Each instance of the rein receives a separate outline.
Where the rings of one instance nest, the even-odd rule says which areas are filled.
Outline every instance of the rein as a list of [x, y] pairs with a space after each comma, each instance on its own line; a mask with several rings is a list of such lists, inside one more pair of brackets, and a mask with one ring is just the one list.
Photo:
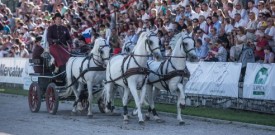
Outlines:
[[[151, 71], [147, 68], [141, 66], [137, 61], [135, 57], [135, 56], [140, 57], [149, 57], [153, 55], [142, 55], [134, 54], [134, 52], [132, 52], [132, 53], [126, 56], [123, 60], [121, 67], [122, 75], [114, 79], [112, 79], [111, 74], [109, 77], [110, 81], [106, 81], [105, 84], [108, 83], [114, 82], [120, 79], [123, 79], [124, 84], [127, 86], [128, 86], [127, 78], [133, 75], [140, 74], [145, 76], [143, 80], [142, 85], [139, 87], [137, 87], [138, 90], [142, 88], [143, 87], [148, 76], [150, 72]], [[152, 49], [150, 45], [152, 41], [149, 40], [149, 37], [154, 36], [156, 36], [156, 34], [152, 34], [152, 32], [147, 38], [145, 41], [145, 51], [147, 45], [148, 47], [152, 54], [153, 53], [155, 49], [156, 50], [160, 48], [161, 47], [157, 47], [153, 49]], [[135, 64], [139, 67], [133, 68], [129, 68], [129, 66], [131, 59], [133, 59]], [[127, 60], [128, 59], [129, 59], [127, 64], [126, 67], [126, 71], [124, 70], [124, 66]]]

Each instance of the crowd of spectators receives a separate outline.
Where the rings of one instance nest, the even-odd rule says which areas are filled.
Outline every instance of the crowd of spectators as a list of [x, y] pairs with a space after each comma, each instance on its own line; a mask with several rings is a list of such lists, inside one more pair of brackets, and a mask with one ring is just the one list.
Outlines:
[[[161, 48], [165, 55], [171, 55], [172, 48], [168, 46], [171, 39], [174, 35], [184, 30], [186, 30], [195, 42], [196, 52], [198, 60], [207, 61], [217, 61], [221, 62], [230, 61], [238, 61], [244, 49], [249, 48], [253, 49], [253, 54], [247, 54], [254, 57], [257, 62], [274, 63], [275, 35], [275, 28], [274, 24], [275, 12], [275, 0], [19, 0], [16, 11], [12, 12], [4, 3], [0, 3], [0, 57], [21, 57], [28, 58], [32, 51], [36, 37], [42, 36], [47, 27], [53, 23], [52, 17], [57, 11], [64, 16], [63, 23], [69, 30], [72, 37], [76, 40], [74, 43], [80, 43], [80, 41], [84, 41], [82, 45], [92, 43], [98, 34], [104, 35], [108, 42], [113, 48], [114, 53], [119, 53], [120, 49], [124, 43], [130, 41], [136, 43], [139, 33], [144, 29], [154, 26], [158, 28], [158, 35], [160, 39]], [[91, 40], [84, 40], [88, 37], [83, 37], [83, 31], [88, 28], [92, 28], [90, 32]]]

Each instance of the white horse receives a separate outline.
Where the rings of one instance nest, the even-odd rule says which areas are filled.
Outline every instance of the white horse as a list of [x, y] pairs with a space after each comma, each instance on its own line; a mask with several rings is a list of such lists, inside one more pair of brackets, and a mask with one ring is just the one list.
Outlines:
[[[145, 85], [147, 82], [148, 71], [147, 67], [147, 63], [148, 57], [152, 54], [158, 60], [162, 58], [159, 45], [159, 39], [156, 34], [157, 30], [155, 31], [148, 31], [141, 33], [136, 45], [131, 53], [127, 56], [121, 55], [114, 56], [109, 62], [106, 69], [106, 82], [104, 90], [104, 95], [106, 99], [106, 103], [108, 104], [108, 108], [106, 108], [106, 112], [110, 111], [114, 93], [113, 88], [114, 84], [120, 85], [124, 88], [124, 92], [122, 100], [124, 111], [123, 117], [125, 122], [128, 122], [128, 112], [127, 108], [129, 92], [131, 92], [135, 102], [137, 109], [139, 121], [140, 125], [144, 122], [141, 111], [141, 105], [144, 100], [146, 89]], [[141, 90], [141, 96], [139, 96], [137, 90]]]
[[179, 120], [180, 124], [184, 124], [184, 123], [181, 116], [181, 110], [185, 105], [185, 96], [183, 78], [184, 76], [188, 75], [188, 70], [187, 73], [185, 69], [186, 67], [186, 60], [188, 56], [193, 57], [195, 56], [194, 45], [194, 40], [190, 37], [184, 32], [182, 32], [177, 35], [174, 37], [178, 37], [175, 43], [169, 44], [173, 47], [172, 55], [168, 57], [169, 58], [164, 61], [160, 62], [156, 61], [150, 61], [148, 62], [149, 68], [152, 72], [149, 74], [147, 86], [147, 95], [149, 106], [148, 112], [146, 115], [146, 119], [150, 119], [150, 115], [151, 111], [153, 114], [153, 118], [158, 122], [159, 122], [163, 121], [159, 118], [155, 109], [154, 100], [154, 96], [153, 87], [155, 87], [155, 90], [162, 90], [173, 91], [177, 90], [178, 95], [177, 106], [177, 119]]
[[[67, 91], [67, 97], [69, 94], [70, 96], [72, 89], [76, 98], [76, 102], [78, 102], [80, 93], [84, 88], [84, 84], [86, 83], [87, 84], [88, 94], [88, 100], [89, 104], [88, 111], [88, 117], [91, 118], [93, 117], [92, 111], [93, 91], [93, 86], [98, 85], [96, 84], [101, 84], [103, 80], [105, 80], [106, 74], [105, 76], [106, 70], [107, 69], [105, 69], [110, 57], [110, 47], [106, 44], [106, 40], [102, 38], [95, 39], [95, 43], [93, 48], [88, 56], [89, 57], [71, 57], [68, 61], [66, 65], [66, 69], [67, 85], [71, 85], [73, 82], [77, 82], [72, 85], [72, 87], [69, 87]], [[77, 109], [77, 108], [76, 104], [71, 112], [76, 113]], [[78, 88], [76, 89], [77, 84]]]

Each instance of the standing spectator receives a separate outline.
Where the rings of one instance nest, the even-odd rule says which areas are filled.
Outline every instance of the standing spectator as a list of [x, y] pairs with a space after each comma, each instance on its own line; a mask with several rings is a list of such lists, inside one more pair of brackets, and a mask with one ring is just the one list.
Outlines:
[[119, 54], [121, 51], [121, 46], [122, 44], [120, 39], [115, 28], [112, 28], [111, 32], [112, 30], [112, 32], [109, 43], [113, 50], [113, 54]]

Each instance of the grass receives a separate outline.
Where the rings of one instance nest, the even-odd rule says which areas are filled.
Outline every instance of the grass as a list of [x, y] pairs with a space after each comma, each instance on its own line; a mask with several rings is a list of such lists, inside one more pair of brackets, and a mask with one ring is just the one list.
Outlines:
[[[232, 121], [242, 122], [247, 123], [258, 124], [262, 125], [275, 126], [275, 115], [265, 114], [261, 113], [251, 112], [241, 110], [225, 109], [212, 108], [206, 107], [187, 107], [183, 110], [183, 114], [186, 115], [196, 116], [210, 118], [225, 120]], [[164, 104], [156, 104], [156, 108], [158, 111], [172, 113], [176, 113], [176, 105]], [[16, 89], [1, 89], [0, 87], [0, 93], [14, 94], [27, 96], [28, 95], [28, 91]], [[116, 99], [115, 101], [115, 105], [118, 106], [122, 106], [121, 100], [120, 99]], [[129, 107], [134, 108], [135, 106], [133, 101], [129, 103]]]

